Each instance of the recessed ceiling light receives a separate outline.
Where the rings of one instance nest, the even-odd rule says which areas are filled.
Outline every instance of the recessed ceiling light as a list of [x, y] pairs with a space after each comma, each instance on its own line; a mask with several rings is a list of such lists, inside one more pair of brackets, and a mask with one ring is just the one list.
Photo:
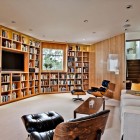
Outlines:
[[84, 20], [85, 23], [89, 22], [87, 21], [89, 20]]
[[124, 29], [125, 32], [129, 30], [128, 29]]
[[12, 24], [13, 22], [13, 24], [17, 22], [13, 21], [11, 21]]
[[82, 39], [85, 40], [85, 38]]
[[126, 24], [122, 27], [126, 28], [132, 26], [130, 24]]
[[129, 22], [129, 19], [128, 19], [126, 20], [125, 21], [125, 22]]
[[130, 9], [134, 6], [131, 5], [128, 5], [127, 4], [126, 9]]
[[34, 31], [31, 29], [29, 29], [29, 31]]

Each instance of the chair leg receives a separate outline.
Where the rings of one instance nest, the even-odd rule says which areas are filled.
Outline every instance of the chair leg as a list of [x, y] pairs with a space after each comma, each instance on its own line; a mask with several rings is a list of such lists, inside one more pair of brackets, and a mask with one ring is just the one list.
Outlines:
[[28, 138], [27, 136], [26, 140], [30, 140], [30, 134], [28, 134]]

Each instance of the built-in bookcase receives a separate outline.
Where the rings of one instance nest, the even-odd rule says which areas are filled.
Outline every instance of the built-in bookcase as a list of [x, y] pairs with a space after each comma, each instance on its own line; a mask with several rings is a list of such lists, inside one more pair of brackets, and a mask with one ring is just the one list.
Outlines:
[[81, 89], [85, 90], [89, 89], [89, 46], [73, 45], [69, 45], [68, 48], [68, 84], [69, 90], [76, 89]]
[[78, 45], [80, 46], [73, 45], [69, 45], [67, 49], [67, 71], [63, 72], [41, 72], [41, 93], [56, 93], [61, 92], [61, 93], [65, 92], [69, 92], [74, 89], [81, 89], [85, 90], [89, 89], [89, 46], [84, 46]]
[[[1, 105], [15, 101], [39, 94], [40, 88], [40, 75], [39, 71], [40, 63], [40, 49], [41, 45], [40, 41], [27, 35], [21, 33], [5, 27], [4, 26], [0, 26], [0, 57], [0, 66], [1, 70], [0, 77], [0, 105]], [[7, 69], [9, 70], [3, 70], [2, 63], [3, 63], [2, 59], [5, 59], [2, 57], [4, 52], [7, 53], [8, 51], [10, 55], [22, 55], [23, 59], [23, 63], [24, 67], [23, 70], [17, 70], [11, 69], [13, 70]], [[9, 65], [13, 63], [13, 65], [19, 65], [17, 64], [16, 63], [16, 59], [14, 62], [12, 59], [12, 62], [8, 60]]]
[[[69, 92], [74, 89], [82, 89], [86, 91], [89, 87], [89, 46], [83, 45], [68, 44], [62, 45], [57, 43], [53, 44], [54, 49], [61, 48], [64, 52], [64, 58], [65, 58], [63, 62], [64, 66], [62, 71], [42, 71], [41, 65], [41, 44], [40, 40], [34, 38], [29, 36], [13, 30], [3, 26], [0, 26], [0, 69], [0, 105], [6, 104], [12, 102], [37, 95], [43, 93], [64, 93]], [[3, 70], [2, 60], [3, 54], [9, 52], [9, 55], [22, 55], [23, 61], [23, 69], [18, 71], [16, 70]], [[15, 61], [11, 60], [8, 63], [13, 65], [16, 64], [16, 59]], [[49, 44], [49, 48], [52, 48], [50, 42]], [[47, 46], [44, 47], [47, 48]]]

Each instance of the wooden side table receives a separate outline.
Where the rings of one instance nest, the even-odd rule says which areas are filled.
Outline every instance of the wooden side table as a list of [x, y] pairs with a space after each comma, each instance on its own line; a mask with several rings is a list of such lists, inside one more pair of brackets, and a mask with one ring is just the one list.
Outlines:
[[[98, 112], [102, 105], [103, 105], [103, 110], [105, 110], [105, 100], [106, 99], [102, 98], [89, 97], [87, 100], [82, 103], [79, 107], [74, 110], [74, 118], [76, 118], [76, 113], [83, 114], [87, 114], [88, 115]], [[94, 100], [94, 104], [92, 108], [90, 107], [89, 106], [89, 102], [92, 100]]]

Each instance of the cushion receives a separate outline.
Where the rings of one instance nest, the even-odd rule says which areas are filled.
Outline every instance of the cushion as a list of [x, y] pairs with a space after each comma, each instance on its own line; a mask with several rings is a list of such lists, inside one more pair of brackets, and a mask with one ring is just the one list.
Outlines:
[[74, 95], [86, 95], [86, 93], [81, 89], [74, 89], [70, 92]]
[[140, 91], [140, 83], [132, 83], [131, 90], [138, 91]]
[[102, 83], [103, 88], [104, 87], [108, 87], [108, 85], [110, 81], [106, 80], [103, 80]]
[[27, 131], [29, 133], [36, 131], [39, 132], [49, 131], [50, 130], [55, 129], [56, 126], [60, 123], [64, 121], [63, 117], [57, 113], [53, 111], [51, 111], [47, 112], [34, 114], [30, 114], [24, 115], [21, 117]]

